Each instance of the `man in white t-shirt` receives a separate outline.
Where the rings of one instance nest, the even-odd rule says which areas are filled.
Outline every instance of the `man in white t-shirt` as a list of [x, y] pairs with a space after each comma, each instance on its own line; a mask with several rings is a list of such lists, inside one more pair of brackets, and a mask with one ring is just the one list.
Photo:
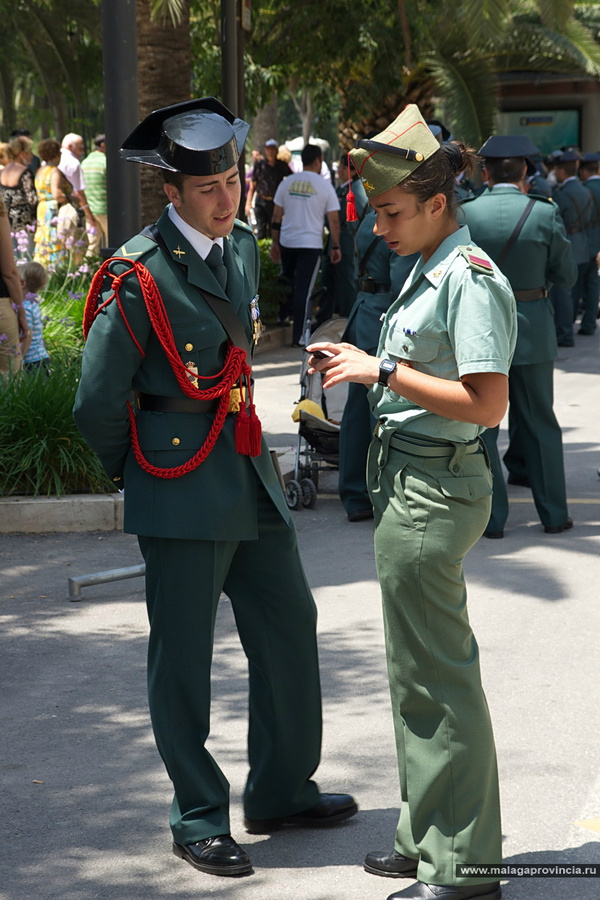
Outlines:
[[[304, 328], [307, 315], [307, 299], [320, 265], [323, 246], [323, 229], [326, 216], [331, 237], [329, 258], [333, 265], [341, 261], [340, 242], [339, 201], [333, 186], [321, 176], [322, 152], [318, 146], [307, 144], [302, 152], [303, 171], [286, 177], [278, 186], [274, 199], [274, 210], [271, 225], [273, 241], [270, 258], [275, 262], [281, 262], [282, 276], [293, 285], [291, 304], [293, 315], [292, 346], [302, 345]], [[288, 312], [283, 306], [280, 310], [280, 321]]]

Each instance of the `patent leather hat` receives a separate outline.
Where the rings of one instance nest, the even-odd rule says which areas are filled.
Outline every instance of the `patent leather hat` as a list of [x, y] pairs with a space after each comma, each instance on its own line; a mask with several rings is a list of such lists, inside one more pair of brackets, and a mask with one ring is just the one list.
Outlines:
[[130, 161], [188, 175], [202, 176], [222, 173], [236, 165], [243, 148], [250, 125], [237, 117], [214, 96], [187, 101], [154, 111], [145, 118], [125, 140], [120, 150], [121, 155]]

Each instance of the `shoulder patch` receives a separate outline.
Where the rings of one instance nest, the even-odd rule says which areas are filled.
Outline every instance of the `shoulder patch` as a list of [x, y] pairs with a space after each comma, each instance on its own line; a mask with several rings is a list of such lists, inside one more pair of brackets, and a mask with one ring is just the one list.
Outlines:
[[492, 275], [494, 274], [492, 263], [484, 254], [481, 250], [470, 245], [465, 246], [460, 246], [457, 248], [471, 269], [481, 274]]

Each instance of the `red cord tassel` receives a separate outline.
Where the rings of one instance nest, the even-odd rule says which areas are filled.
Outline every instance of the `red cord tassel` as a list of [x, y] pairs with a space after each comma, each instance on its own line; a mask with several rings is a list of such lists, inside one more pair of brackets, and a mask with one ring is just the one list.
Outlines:
[[[248, 368], [244, 374], [248, 399], [248, 405], [243, 399], [236, 417], [234, 433], [236, 452], [253, 457], [259, 456], [261, 452], [262, 434], [262, 429], [260, 421], [256, 413], [252, 395], [250, 371]], [[242, 383], [240, 380], [240, 388]]]
[[235, 445], [237, 453], [254, 457], [259, 456], [261, 452], [262, 430], [260, 421], [255, 411], [254, 405], [252, 403], [249, 412], [245, 405], [241, 406], [239, 411], [236, 416], [235, 427]]
[[358, 220], [355, 203], [354, 195], [350, 187], [349, 189], [346, 204], [346, 221], [350, 222], [354, 222]]
[[353, 222], [358, 221], [358, 218], [356, 210], [354, 193], [352, 191], [352, 163], [350, 153], [348, 151], [348, 167], [349, 185], [346, 204], [346, 222]]

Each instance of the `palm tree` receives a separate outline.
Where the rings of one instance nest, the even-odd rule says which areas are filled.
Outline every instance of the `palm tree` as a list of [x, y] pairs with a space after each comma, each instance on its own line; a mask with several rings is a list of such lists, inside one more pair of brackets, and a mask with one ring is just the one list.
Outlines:
[[[450, 124], [454, 133], [473, 146], [479, 146], [494, 129], [498, 106], [497, 77], [502, 73], [512, 71], [547, 72], [597, 76], [600, 72], [600, 48], [595, 41], [592, 29], [583, 21], [576, 19], [574, 0], [426, 0], [416, 4], [425, 17], [420, 19], [406, 14], [407, 2], [399, 0], [398, 11], [404, 48], [405, 78], [401, 90], [384, 105], [386, 115], [398, 113], [407, 102], [418, 102], [427, 117], [436, 105]], [[343, 134], [346, 145], [350, 143], [352, 129], [346, 125]], [[375, 124], [372, 119], [362, 124], [362, 133]], [[416, 101], [420, 89], [422, 100]]]
[[[191, 78], [190, 11], [190, 0], [136, 0], [137, 53], [138, 59], [138, 92], [140, 120], [154, 110], [190, 99]], [[156, 221], [165, 205], [165, 200], [160, 173], [147, 166], [140, 166], [142, 224]]]

